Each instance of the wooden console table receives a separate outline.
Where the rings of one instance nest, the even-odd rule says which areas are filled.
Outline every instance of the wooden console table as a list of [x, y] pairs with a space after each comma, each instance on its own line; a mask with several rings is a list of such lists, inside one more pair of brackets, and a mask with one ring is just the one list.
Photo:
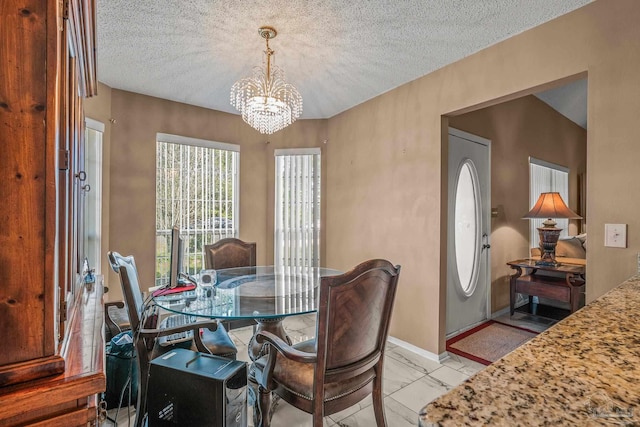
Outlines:
[[536, 260], [528, 259], [521, 259], [506, 263], [516, 272], [510, 277], [510, 314], [514, 315], [516, 297], [517, 293], [527, 294], [531, 303], [533, 296], [537, 296], [562, 301], [570, 304], [570, 312], [574, 312], [580, 308], [581, 295], [585, 293], [585, 266], [581, 265], [562, 263], [555, 267], [536, 265]]

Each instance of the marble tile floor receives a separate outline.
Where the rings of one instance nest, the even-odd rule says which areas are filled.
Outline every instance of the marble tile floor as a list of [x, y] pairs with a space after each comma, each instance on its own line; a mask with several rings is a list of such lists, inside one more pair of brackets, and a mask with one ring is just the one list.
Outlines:
[[[449, 359], [441, 364], [425, 358], [402, 347], [388, 342], [385, 357], [385, 367], [383, 388], [387, 422], [390, 427], [414, 426], [418, 425], [418, 411], [431, 401], [485, 367], [479, 363], [451, 354]], [[326, 417], [324, 426], [347, 427], [355, 427], [376, 425], [372, 405], [372, 400], [369, 396], [359, 404], [339, 413]], [[285, 402], [280, 401], [274, 413], [272, 420], [272, 426], [303, 427], [311, 426], [311, 416], [289, 405]], [[285, 319], [284, 326], [294, 343], [312, 338], [315, 334], [315, 314]], [[252, 334], [251, 327], [233, 330], [229, 333], [238, 347], [238, 359], [248, 361], [247, 344]], [[134, 417], [133, 409], [121, 408], [118, 412], [115, 426], [133, 425]], [[116, 409], [108, 411], [110, 418], [115, 419]], [[101, 427], [114, 426], [113, 422], [105, 421]], [[249, 410], [249, 425], [252, 426], [251, 408]]]

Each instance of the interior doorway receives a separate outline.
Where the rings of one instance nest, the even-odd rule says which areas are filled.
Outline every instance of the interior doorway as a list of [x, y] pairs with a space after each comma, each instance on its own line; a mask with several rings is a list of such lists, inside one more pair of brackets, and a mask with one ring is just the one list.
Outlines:
[[[535, 88], [497, 100], [493, 103], [488, 102], [477, 108], [470, 107], [446, 116], [446, 125], [491, 140], [491, 197], [489, 235], [491, 241], [489, 275], [489, 305], [487, 317], [496, 320], [509, 311], [509, 278], [513, 271], [505, 263], [530, 256], [532, 246], [529, 236], [529, 221], [521, 219], [530, 209], [530, 192], [529, 159], [533, 157], [566, 167], [569, 172], [569, 191], [567, 205], [586, 219], [587, 215], [584, 199], [585, 190], [587, 134], [586, 112], [587, 100], [587, 89], [586, 72]], [[584, 232], [585, 220], [569, 222], [568, 234], [573, 235]], [[452, 332], [448, 324], [440, 330], [446, 342]], [[447, 257], [451, 258], [451, 231], [447, 230]], [[451, 182], [451, 164], [444, 164], [448, 169], [445, 174]], [[447, 287], [450, 280], [449, 261], [447, 260]], [[451, 318], [450, 308], [447, 304], [446, 322]], [[443, 139], [443, 144], [449, 144], [449, 138]], [[452, 196], [445, 193], [449, 204]]]

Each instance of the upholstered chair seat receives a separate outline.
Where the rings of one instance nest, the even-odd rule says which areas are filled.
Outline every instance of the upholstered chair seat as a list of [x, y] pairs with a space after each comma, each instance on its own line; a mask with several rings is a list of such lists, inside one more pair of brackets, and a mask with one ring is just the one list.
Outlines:
[[[294, 395], [306, 400], [307, 404], [301, 410], [311, 413], [313, 409], [314, 363], [301, 363], [287, 358], [278, 358], [273, 373], [273, 379], [277, 385], [274, 391], [279, 395]], [[342, 378], [338, 381], [325, 383], [324, 392], [325, 405], [345, 395], [355, 393], [359, 391], [365, 396], [371, 393], [376, 372], [371, 368], [360, 374], [347, 379]], [[315, 340], [311, 340], [291, 346], [299, 351], [315, 355]], [[267, 362], [267, 355], [255, 361], [258, 375], [262, 373]]]
[[[199, 332], [202, 343], [211, 354], [232, 359], [236, 359], [237, 355], [237, 348], [228, 334], [222, 323], [218, 322], [217, 329], [213, 331], [207, 328], [201, 328]], [[162, 337], [159, 337], [154, 343], [150, 358], [153, 359], [172, 350], [176, 347], [185, 348], [194, 351], [199, 351], [198, 347], [195, 340], [187, 341], [182, 345], [177, 344], [166, 346], [161, 345]], [[159, 329], [163, 329], [165, 325], [161, 325]]]

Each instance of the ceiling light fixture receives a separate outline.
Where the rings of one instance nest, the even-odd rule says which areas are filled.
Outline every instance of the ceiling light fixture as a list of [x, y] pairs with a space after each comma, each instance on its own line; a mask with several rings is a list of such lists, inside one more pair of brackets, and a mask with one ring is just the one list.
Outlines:
[[302, 97], [294, 86], [285, 82], [284, 73], [281, 68], [271, 64], [271, 58], [275, 52], [269, 48], [269, 40], [275, 38], [277, 33], [274, 28], [266, 26], [259, 29], [259, 33], [266, 41], [266, 68], [255, 66], [253, 76], [239, 80], [232, 86], [230, 98], [231, 103], [242, 115], [243, 120], [262, 134], [271, 134], [284, 128], [298, 119], [302, 112]]

